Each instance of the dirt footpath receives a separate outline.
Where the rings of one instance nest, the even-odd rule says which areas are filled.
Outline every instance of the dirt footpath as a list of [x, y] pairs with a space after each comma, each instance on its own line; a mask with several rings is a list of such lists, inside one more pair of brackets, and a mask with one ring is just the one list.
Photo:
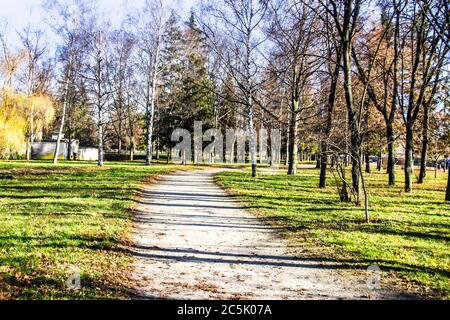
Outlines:
[[276, 229], [263, 223], [214, 183], [213, 176], [217, 171], [190, 171], [163, 176], [159, 182], [146, 188], [139, 203], [136, 216], [135, 245], [133, 250], [136, 258], [135, 271], [133, 275], [139, 297], [149, 299], [362, 299], [371, 298], [375, 299], [396, 298], [391, 293], [380, 290], [368, 290], [365, 277], [345, 277], [343, 271], [324, 266], [319, 262], [297, 258], [290, 253], [286, 241], [280, 238]]

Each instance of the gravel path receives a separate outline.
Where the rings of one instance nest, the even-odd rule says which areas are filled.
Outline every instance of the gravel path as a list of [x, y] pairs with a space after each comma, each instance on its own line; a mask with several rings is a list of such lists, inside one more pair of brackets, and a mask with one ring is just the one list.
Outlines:
[[380, 290], [370, 291], [366, 284], [365, 273], [358, 276], [348, 276], [352, 271], [326, 267], [318, 262], [294, 257], [292, 250], [283, 239], [279, 238], [276, 228], [266, 225], [249, 212], [213, 182], [213, 176], [216, 171], [190, 171], [163, 176], [159, 182], [146, 188], [137, 207], [134, 252], [136, 259], [134, 277], [139, 297], [150, 299], [338, 299], [393, 298], [386, 291]]

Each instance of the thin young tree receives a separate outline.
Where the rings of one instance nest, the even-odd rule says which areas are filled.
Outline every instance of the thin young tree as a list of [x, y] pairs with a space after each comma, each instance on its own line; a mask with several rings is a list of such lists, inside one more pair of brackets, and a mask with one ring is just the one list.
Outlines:
[[329, 154], [330, 154], [330, 141], [333, 124], [338, 86], [341, 67], [342, 55], [342, 48], [340, 44], [337, 40], [336, 29], [332, 21], [329, 13], [325, 11], [322, 15], [323, 29], [323, 35], [324, 40], [323, 47], [323, 57], [326, 59], [324, 65], [326, 70], [325, 75], [329, 80], [324, 82], [329, 85], [327, 99], [325, 103], [324, 114], [325, 112], [325, 120], [323, 124], [322, 139], [321, 144], [320, 171], [319, 188], [325, 188]]
[[353, 83], [353, 75], [352, 50], [360, 16], [363, 0], [354, 0], [339, 1], [331, 0], [327, 1], [319, 0], [320, 4], [330, 15], [333, 19], [337, 32], [338, 40], [341, 44], [342, 48], [342, 52], [344, 81], [344, 89], [347, 113], [347, 119], [350, 132], [350, 140], [351, 144], [350, 153], [352, 165], [352, 192], [355, 197], [355, 201], [359, 204], [361, 191], [360, 178], [360, 167], [361, 141], [360, 124], [361, 114], [358, 109], [357, 103], [355, 103]]
[[135, 48], [135, 41], [134, 36], [124, 30], [117, 30], [112, 33], [110, 40], [112, 48], [111, 61], [110, 65], [111, 83], [113, 93], [112, 96], [113, 101], [112, 105], [113, 117], [112, 125], [116, 134], [117, 144], [117, 149], [119, 157], [122, 153], [123, 143], [125, 136], [126, 118], [128, 114], [127, 101], [127, 86], [126, 86], [128, 79], [133, 78], [132, 71], [132, 56]]
[[134, 33], [137, 40], [138, 53], [136, 59], [138, 68], [142, 74], [140, 92], [142, 97], [136, 101], [144, 108], [146, 120], [146, 165], [152, 165], [153, 145], [153, 140], [157, 95], [158, 82], [161, 75], [161, 53], [163, 42], [163, 37], [166, 20], [166, 8], [161, 0], [146, 0], [141, 11], [129, 17], [129, 23]]
[[[259, 56], [259, 51], [265, 40], [262, 35], [261, 28], [263, 20], [267, 12], [269, 0], [242, 0], [238, 1], [228, 0], [222, 0], [211, 3], [207, 2], [203, 6], [204, 17], [200, 17], [202, 28], [216, 53], [221, 53], [220, 57], [224, 62], [233, 78], [239, 91], [238, 100], [239, 105], [243, 107], [246, 119], [246, 127], [249, 140], [249, 145], [252, 167], [252, 176], [256, 178], [257, 172], [257, 144], [255, 128], [255, 103], [260, 104], [256, 102], [257, 98], [256, 92], [259, 86], [258, 75], [261, 70]], [[226, 52], [222, 52], [217, 49], [222, 47], [225, 42], [227, 48]], [[226, 41], [218, 41], [219, 36], [226, 36]]]
[[37, 92], [38, 70], [40, 63], [46, 52], [46, 45], [43, 39], [43, 32], [40, 30], [33, 30], [29, 24], [19, 35], [26, 55], [26, 72], [25, 79], [26, 93], [28, 97], [27, 101], [28, 119], [28, 131], [27, 138], [26, 157], [27, 161], [31, 160], [31, 147], [35, 140], [34, 124], [34, 120], [37, 114], [35, 108], [31, 102], [33, 97]]
[[[55, 150], [52, 163], [57, 164], [60, 151], [61, 141], [65, 128], [68, 111], [73, 105], [73, 101], [77, 91], [82, 91], [83, 89], [79, 87], [79, 78], [85, 51], [87, 44], [85, 30], [89, 30], [92, 23], [92, 8], [89, 2], [85, 0], [76, 1], [72, 0], [48, 0], [44, 2], [44, 7], [48, 13], [47, 23], [61, 40], [61, 44], [57, 47], [56, 58], [57, 58], [56, 73], [59, 74], [61, 89], [61, 96], [60, 100], [62, 104], [58, 133]], [[70, 159], [71, 147], [69, 144], [68, 156]]]

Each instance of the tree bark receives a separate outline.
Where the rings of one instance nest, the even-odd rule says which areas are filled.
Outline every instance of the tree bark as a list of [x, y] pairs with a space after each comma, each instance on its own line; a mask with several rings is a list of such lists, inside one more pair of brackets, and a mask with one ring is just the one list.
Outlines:
[[424, 104], [424, 116], [422, 130], [422, 143], [421, 154], [420, 171], [418, 179], [418, 183], [421, 184], [423, 183], [426, 176], [427, 160], [428, 149], [429, 139], [428, 133], [429, 121], [429, 108], [428, 104]]
[[100, 167], [104, 165], [104, 155], [103, 136], [104, 132], [103, 131], [103, 124], [100, 122], [99, 121], [98, 128], [98, 166], [100, 166]]
[[365, 169], [366, 173], [371, 173], [370, 162], [370, 158], [369, 153], [366, 152], [365, 155], [365, 163], [366, 167]]
[[352, 192], [355, 197], [355, 201], [359, 206], [360, 202], [360, 196], [361, 192], [360, 187], [360, 144], [360, 134], [357, 114], [355, 110], [352, 81], [352, 67], [351, 63], [352, 41], [352, 36], [351, 31], [352, 27], [350, 24], [351, 17], [354, 13], [354, 9], [350, 1], [345, 8], [342, 40], [343, 58], [344, 80], [344, 89], [347, 108], [348, 123], [350, 131], [350, 138], [351, 148], [350, 152], [352, 165]]
[[321, 163], [320, 170], [320, 175], [319, 188], [323, 188], [322, 189], [326, 187], [326, 177], [328, 161], [328, 149], [329, 151], [328, 144], [324, 141], [323, 140], [321, 147], [321, 155], [320, 159]]
[[386, 133], [388, 144], [388, 150], [387, 167], [387, 171], [389, 178], [389, 186], [394, 186], [395, 184], [395, 165], [394, 144], [394, 133], [392, 125], [392, 123], [387, 122], [386, 125]]
[[446, 196], [445, 200], [448, 201], [450, 201], [450, 168], [448, 168], [448, 180], [447, 185]]
[[321, 165], [321, 161], [320, 157], [321, 157], [319, 153], [318, 152], [315, 156], [316, 160], [315, 158], [316, 162], [316, 169], [320, 169]]
[[293, 101], [293, 112], [291, 112], [289, 127], [290, 134], [289, 136], [290, 140], [289, 142], [288, 165], [288, 175], [297, 175], [298, 155], [298, 111], [297, 113], [299, 101]]
[[135, 140], [134, 137], [131, 137], [130, 142], [131, 142], [130, 145], [130, 161], [134, 161], [135, 144]]
[[72, 160], [72, 135], [69, 129], [68, 136], [68, 145], [67, 156], [67, 160]]
[[66, 114], [67, 107], [68, 103], [68, 99], [69, 93], [68, 94], [69, 88], [69, 78], [70, 76], [68, 75], [66, 80], [65, 87], [65, 98], [63, 103], [63, 107], [61, 121], [59, 130], [57, 138], [56, 144], [53, 161], [53, 164], [57, 164], [59, 155], [60, 145], [62, 137], [64, 126]]
[[252, 166], [252, 177], [256, 177], [257, 175], [257, 156], [256, 143], [256, 139], [253, 120], [253, 109], [251, 105], [249, 106], [248, 117], [248, 125], [250, 144], [250, 150]]
[[146, 161], [146, 165], [149, 166], [152, 164], [152, 152], [153, 152], [152, 148], [154, 120], [155, 112], [156, 92], [158, 72], [161, 41], [161, 35], [158, 35], [158, 40], [156, 46], [156, 50], [155, 57], [153, 61], [152, 74], [152, 87], [151, 98], [149, 102], [150, 106], [147, 102], [147, 140]]
[[406, 137], [405, 158], [405, 164], [404, 168], [405, 176], [405, 192], [409, 193], [412, 192], [412, 188], [413, 164], [413, 132], [412, 128], [408, 125], [406, 129]]
[[349, 109], [349, 114], [351, 141], [351, 149], [350, 151], [352, 167], [351, 169], [352, 181], [352, 192], [355, 197], [355, 203], [360, 204], [360, 196], [361, 192], [360, 185], [360, 171], [361, 167], [360, 158], [360, 136], [358, 127], [356, 123], [356, 115]]
[[285, 161], [285, 165], [288, 165], [289, 161], [289, 157], [290, 143], [290, 124], [289, 120], [290, 114], [288, 114], [288, 122], [286, 136], [286, 152]]

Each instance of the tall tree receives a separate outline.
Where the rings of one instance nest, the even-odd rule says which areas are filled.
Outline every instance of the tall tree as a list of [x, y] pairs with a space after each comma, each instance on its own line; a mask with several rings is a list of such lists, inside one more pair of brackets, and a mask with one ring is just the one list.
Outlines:
[[[371, 102], [383, 117], [386, 129], [386, 136], [388, 156], [387, 161], [387, 169], [389, 184], [391, 186], [395, 185], [395, 157], [394, 153], [395, 135], [395, 121], [397, 117], [399, 88], [398, 71], [400, 64], [400, 55], [403, 49], [404, 44], [400, 38], [400, 19], [404, 6], [403, 0], [381, 4], [381, 23], [373, 30], [365, 35], [365, 48], [357, 53], [354, 49], [352, 53], [356, 63], [359, 78], [367, 88], [367, 94]], [[369, 70], [373, 78], [368, 78]]]
[[320, 171], [319, 188], [326, 188], [326, 178], [329, 155], [331, 150], [330, 145], [331, 133], [333, 125], [337, 92], [341, 67], [342, 53], [342, 48], [336, 40], [336, 29], [333, 24], [330, 16], [328, 12], [324, 12], [322, 21], [324, 25], [324, 45], [323, 54], [325, 58], [325, 76], [327, 77], [327, 81], [323, 81], [329, 85], [327, 90], [328, 94], [324, 109], [325, 119], [323, 126], [321, 146], [320, 162]]
[[139, 52], [137, 55], [137, 61], [139, 69], [142, 74], [142, 84], [139, 89], [141, 98], [137, 100], [144, 109], [146, 118], [146, 165], [152, 165], [153, 143], [153, 138], [156, 108], [158, 83], [160, 80], [162, 66], [161, 65], [161, 52], [163, 44], [163, 36], [166, 23], [166, 9], [161, 0], [146, 0], [141, 11], [136, 14], [130, 21], [134, 31], [138, 44]]
[[411, 192], [413, 187], [412, 174], [413, 176], [413, 161], [414, 129], [416, 122], [426, 100], [426, 95], [429, 90], [432, 92], [429, 98], [433, 99], [433, 85], [432, 81], [440, 72], [450, 49], [446, 42], [442, 41], [441, 35], [446, 27], [446, 25], [434, 26], [428, 22], [428, 18], [431, 13], [431, 7], [432, 1], [426, 0], [419, 1], [409, 1], [406, 5], [402, 19], [401, 25], [406, 29], [402, 33], [402, 40], [406, 43], [400, 59], [401, 67], [399, 71], [399, 77], [401, 81], [399, 93], [399, 103], [405, 128], [405, 164], [404, 168], [405, 176], [405, 192]]
[[[233, 77], [240, 92], [239, 97], [239, 103], [244, 109], [246, 118], [253, 177], [257, 176], [257, 144], [255, 128], [254, 109], [255, 102], [259, 105], [257, 98], [256, 91], [259, 85], [258, 76], [260, 69], [258, 58], [261, 46], [264, 42], [260, 30], [268, 8], [268, 0], [242, 0], [238, 1], [226, 0], [217, 1], [212, 4], [208, 3], [204, 5], [204, 12], [210, 17], [209, 21], [204, 20], [203, 28], [209, 39], [213, 48], [217, 49], [219, 45], [215, 28], [218, 22], [223, 27], [222, 32], [227, 38], [226, 45], [228, 49], [226, 53], [221, 53], [221, 57], [227, 65], [230, 73]], [[215, 21], [213, 24], [211, 19]]]
[[284, 1], [276, 5], [271, 7], [272, 14], [271, 17], [272, 23], [270, 33], [272, 41], [275, 42], [278, 49], [279, 60], [284, 61], [281, 65], [282, 69], [278, 72], [283, 75], [284, 82], [289, 91], [290, 98], [289, 109], [290, 113], [289, 120], [289, 127], [290, 137], [288, 155], [288, 174], [294, 176], [297, 172], [299, 136], [299, 127], [301, 123], [303, 114], [308, 110], [315, 107], [312, 97], [314, 93], [314, 83], [313, 79], [322, 62], [318, 57], [317, 53], [318, 49], [316, 40], [317, 38], [316, 33], [318, 25], [318, 19], [315, 10], [311, 9], [309, 5], [305, 3], [294, 1], [288, 4]]
[[[49, 0], [45, 2], [45, 7], [50, 16], [51, 26], [62, 42], [57, 49], [57, 60], [60, 65], [60, 69], [61, 99], [62, 107], [55, 150], [53, 159], [53, 163], [57, 164], [60, 151], [61, 140], [65, 129], [67, 113], [69, 109], [74, 107], [75, 98], [78, 85], [77, 80], [81, 75], [82, 62], [85, 58], [84, 53], [87, 46], [86, 40], [87, 36], [86, 30], [89, 30], [92, 25], [92, 9], [86, 1], [57, 1]], [[71, 144], [68, 149], [70, 159], [71, 148]], [[71, 134], [69, 138], [71, 141]]]
[[352, 0], [336, 1], [332, 0], [326, 1], [319, 0], [322, 6], [330, 15], [333, 19], [342, 48], [343, 69], [344, 79], [344, 88], [347, 113], [347, 119], [350, 132], [351, 149], [350, 151], [352, 166], [352, 193], [354, 194], [356, 202], [359, 203], [361, 190], [360, 181], [360, 165], [361, 145], [360, 122], [362, 113], [355, 102], [353, 84], [353, 78], [352, 71], [353, 67], [352, 58], [352, 50], [355, 36], [360, 16], [361, 7], [363, 0]]
[[[182, 95], [184, 63], [186, 59], [184, 50], [185, 46], [183, 39], [183, 31], [180, 24], [180, 21], [176, 13], [172, 11], [164, 27], [163, 42], [163, 46], [161, 50], [161, 65], [164, 66], [161, 71], [158, 102], [159, 100], [159, 117], [158, 121], [159, 127], [159, 134], [163, 144], [169, 152], [168, 157], [170, 157], [172, 144], [171, 137], [172, 132], [177, 128], [182, 128], [184, 123], [183, 105], [181, 101]], [[183, 161], [188, 160], [183, 158]]]
[[134, 37], [129, 33], [123, 30], [116, 30], [111, 35], [112, 51], [110, 68], [112, 90], [113, 92], [112, 96], [113, 100], [112, 107], [113, 114], [112, 125], [116, 134], [118, 155], [122, 155], [123, 143], [125, 137], [126, 117], [128, 113], [126, 94], [128, 78], [133, 78], [131, 65], [135, 42]]
[[104, 152], [105, 132], [106, 126], [109, 121], [107, 113], [110, 103], [112, 90], [110, 86], [109, 62], [110, 64], [108, 49], [107, 36], [108, 32], [105, 26], [97, 26], [88, 33], [90, 42], [88, 57], [85, 66], [85, 70], [83, 76], [88, 84], [90, 99], [93, 109], [93, 113], [97, 126], [98, 166], [104, 166]]
[[29, 124], [28, 126], [26, 156], [28, 162], [31, 158], [31, 147], [35, 140], [34, 122], [36, 115], [36, 110], [31, 102], [34, 95], [38, 93], [37, 90], [38, 86], [37, 83], [39, 70], [38, 69], [46, 51], [46, 45], [43, 41], [43, 32], [39, 30], [32, 30], [29, 24], [19, 35], [26, 54], [26, 72], [25, 79], [26, 91], [29, 98], [27, 109], [29, 113], [28, 120]]

